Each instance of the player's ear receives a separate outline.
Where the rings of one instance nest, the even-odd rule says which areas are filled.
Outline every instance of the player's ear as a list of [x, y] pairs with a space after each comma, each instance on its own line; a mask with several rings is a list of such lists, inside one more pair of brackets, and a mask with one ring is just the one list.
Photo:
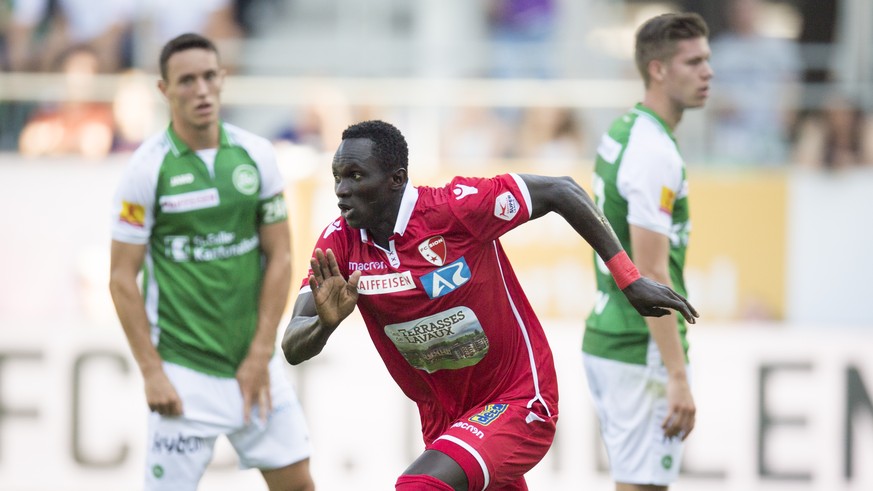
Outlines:
[[398, 188], [402, 188], [406, 183], [408, 179], [407, 169], [403, 168], [399, 168], [391, 174], [392, 187]]
[[666, 64], [662, 60], [654, 59], [649, 62], [648, 67], [648, 71], [650, 80], [655, 80], [659, 82], [663, 81], [665, 77], [666, 73]]

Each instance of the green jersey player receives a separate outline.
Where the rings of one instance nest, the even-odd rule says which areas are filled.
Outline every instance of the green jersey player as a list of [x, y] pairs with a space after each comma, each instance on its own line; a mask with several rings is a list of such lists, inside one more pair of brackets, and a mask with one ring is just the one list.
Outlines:
[[[309, 471], [309, 445], [305, 421], [295, 395], [284, 375], [284, 362], [275, 352], [276, 330], [287, 301], [290, 284], [290, 235], [283, 193], [284, 186], [270, 141], [219, 120], [220, 94], [225, 74], [219, 65], [217, 50], [210, 40], [195, 34], [184, 34], [168, 42], [161, 52], [159, 88], [170, 105], [171, 121], [167, 130], [145, 141], [132, 157], [116, 193], [113, 212], [110, 289], [121, 324], [143, 376], [149, 415], [145, 485], [146, 490], [195, 490], [212, 456], [215, 439], [224, 433], [237, 452], [242, 466], [260, 468], [270, 490], [314, 490]], [[143, 271], [142, 290], [137, 283], [138, 272]]]
[[[690, 227], [685, 166], [673, 134], [685, 109], [704, 105], [713, 73], [709, 64], [708, 27], [697, 14], [663, 14], [644, 23], [636, 34], [636, 63], [645, 83], [645, 100], [614, 121], [598, 145], [593, 184], [594, 198], [642, 275], [673, 287], [679, 294], [686, 295], [683, 271]], [[693, 429], [696, 409], [688, 381], [686, 326], [682, 316], [642, 317], [624, 298], [605, 264], [595, 257], [598, 296], [585, 328], [583, 351], [588, 382], [601, 425], [601, 432], [609, 457], [612, 476], [619, 491], [662, 490], [677, 478], [683, 441]]]

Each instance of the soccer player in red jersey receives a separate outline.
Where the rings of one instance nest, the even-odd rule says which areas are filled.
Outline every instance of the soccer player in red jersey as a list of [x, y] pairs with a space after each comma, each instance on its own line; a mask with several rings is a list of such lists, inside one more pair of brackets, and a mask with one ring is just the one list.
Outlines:
[[642, 315], [661, 316], [673, 308], [693, 323], [697, 311], [682, 297], [664, 285], [639, 276], [610, 227], [584, 190], [569, 177], [506, 174], [490, 178], [457, 177], [443, 187], [415, 187], [408, 181], [408, 145], [398, 129], [383, 121], [365, 121], [346, 128], [331, 167], [341, 216], [327, 226], [316, 242], [309, 276], [305, 279], [281, 344], [288, 362], [296, 365], [318, 354], [342, 320], [358, 307], [373, 342], [395, 382], [418, 405], [426, 450], [397, 478], [396, 490], [526, 490], [524, 474], [544, 457], [553, 440], [558, 413], [558, 391], [552, 354], [543, 331], [499, 242], [499, 237], [517, 226], [553, 211], [561, 215], [606, 261], [626, 296]]

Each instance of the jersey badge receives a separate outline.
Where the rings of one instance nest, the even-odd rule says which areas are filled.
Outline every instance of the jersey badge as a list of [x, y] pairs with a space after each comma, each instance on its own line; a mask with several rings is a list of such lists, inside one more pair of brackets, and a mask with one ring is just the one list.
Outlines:
[[661, 211], [669, 215], [672, 215], [675, 198], [675, 193], [669, 187], [663, 186], [661, 190], [660, 201], [660, 211]]
[[487, 426], [494, 422], [495, 420], [505, 412], [508, 407], [508, 404], [487, 404], [482, 411], [469, 417], [468, 420], [483, 426]]
[[232, 181], [235, 188], [241, 193], [245, 195], [252, 195], [256, 193], [260, 185], [260, 180], [258, 172], [254, 166], [247, 164], [239, 165], [233, 170], [232, 177]]
[[145, 210], [143, 205], [122, 201], [122, 208], [119, 217], [121, 221], [133, 226], [140, 228], [144, 227]]
[[515, 217], [520, 209], [520, 205], [518, 201], [511, 192], [507, 191], [498, 196], [495, 201], [494, 216], [503, 220], [510, 221]]
[[445, 262], [447, 250], [444, 238], [441, 236], [435, 236], [429, 238], [421, 243], [418, 247], [419, 252], [421, 253], [425, 260], [436, 266], [443, 266]]
[[471, 279], [471, 272], [464, 258], [461, 258], [446, 266], [420, 277], [421, 282], [427, 295], [432, 299], [440, 297], [454, 291]]
[[461, 184], [456, 184], [453, 190], [453, 194], [455, 195], [455, 199], [458, 200], [470, 195], [477, 194], [479, 190], [475, 187], [468, 186]]

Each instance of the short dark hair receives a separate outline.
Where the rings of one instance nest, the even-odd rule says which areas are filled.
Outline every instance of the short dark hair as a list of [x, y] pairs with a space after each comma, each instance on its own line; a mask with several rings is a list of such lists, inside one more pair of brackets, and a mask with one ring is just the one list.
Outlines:
[[403, 135], [395, 126], [380, 120], [369, 120], [356, 123], [345, 129], [342, 134], [342, 140], [357, 138], [365, 138], [373, 141], [373, 156], [379, 163], [382, 169], [390, 173], [399, 168], [408, 169], [408, 148], [407, 143]]
[[202, 49], [214, 52], [218, 58], [219, 53], [214, 43], [209, 39], [201, 35], [194, 33], [184, 33], [168, 41], [163, 47], [160, 54], [160, 70], [161, 76], [166, 82], [167, 78], [167, 68], [168, 60], [173, 54], [191, 49]]
[[707, 24], [699, 14], [687, 12], [689, 13], [667, 13], [652, 18], [645, 22], [636, 32], [635, 53], [635, 59], [637, 67], [646, 85], [649, 86], [648, 64], [654, 60], [667, 60], [675, 54], [678, 41], [708, 36], [709, 32]]

